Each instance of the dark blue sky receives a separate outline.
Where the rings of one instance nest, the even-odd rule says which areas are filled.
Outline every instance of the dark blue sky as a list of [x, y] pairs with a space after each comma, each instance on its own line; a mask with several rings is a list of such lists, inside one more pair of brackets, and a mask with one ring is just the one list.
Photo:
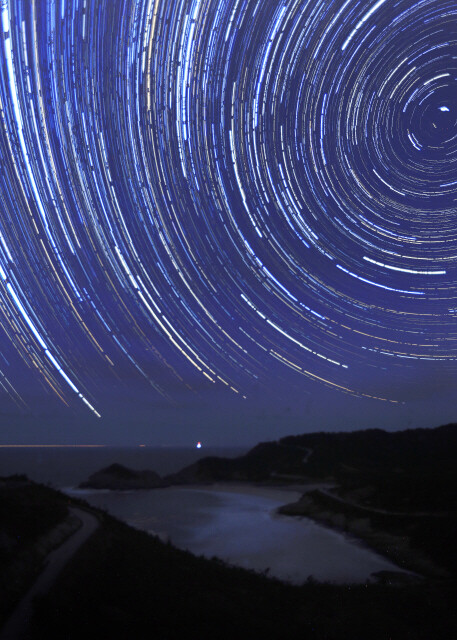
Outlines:
[[109, 3], [93, 0], [12, 1], [1, 10], [0, 73], [0, 404], [3, 442], [95, 442], [181, 444], [203, 439], [213, 444], [247, 443], [315, 429], [432, 426], [455, 420], [457, 336], [456, 262], [457, 256], [457, 86], [457, 10], [450, 0], [306, 3], [298, 0], [113, 0]]

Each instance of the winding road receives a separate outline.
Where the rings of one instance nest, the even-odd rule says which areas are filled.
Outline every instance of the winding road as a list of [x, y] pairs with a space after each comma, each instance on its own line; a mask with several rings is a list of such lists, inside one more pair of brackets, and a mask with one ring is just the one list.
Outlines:
[[429, 517], [434, 517], [441, 518], [449, 516], [448, 512], [431, 512], [423, 511], [419, 512], [409, 511], [394, 511], [368, 506], [337, 495], [330, 490], [325, 488], [319, 487], [316, 491], [331, 499], [335, 502], [339, 503], [347, 507], [353, 507], [370, 515], [371, 514], [380, 514], [390, 516], [397, 516], [414, 518]]
[[82, 524], [80, 528], [68, 538], [56, 549], [49, 553], [45, 561], [45, 567], [35, 582], [13, 611], [0, 633], [0, 640], [26, 640], [29, 626], [33, 612], [33, 602], [35, 598], [46, 594], [64, 567], [80, 547], [95, 531], [99, 525], [98, 519], [88, 512], [71, 506], [70, 512], [78, 518]]

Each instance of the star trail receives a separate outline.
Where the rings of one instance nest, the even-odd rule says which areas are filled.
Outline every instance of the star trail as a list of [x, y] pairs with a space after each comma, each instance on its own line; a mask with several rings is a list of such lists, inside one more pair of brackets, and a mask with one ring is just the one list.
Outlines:
[[3, 395], [21, 411], [33, 410], [33, 397], [41, 395], [100, 417], [111, 396], [124, 386], [139, 387], [152, 402], [173, 403], [181, 393], [205, 395], [211, 387], [248, 404], [253, 387], [272, 397], [281, 387], [308, 394], [321, 386], [375, 403], [403, 403], [401, 385], [419, 378], [455, 378], [457, 351], [457, 7], [450, 0], [307, 1], [283, 0], [5, 0], [1, 3], [0, 86], [0, 383]]

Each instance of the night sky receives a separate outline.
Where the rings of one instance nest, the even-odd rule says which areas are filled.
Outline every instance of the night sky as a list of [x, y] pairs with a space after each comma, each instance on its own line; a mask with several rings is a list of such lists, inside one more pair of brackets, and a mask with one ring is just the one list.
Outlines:
[[188, 444], [200, 439], [211, 444], [244, 444], [312, 430], [434, 426], [457, 419], [457, 10], [454, 0], [320, 0], [13, 0], [1, 2], [0, 86], [0, 442]]

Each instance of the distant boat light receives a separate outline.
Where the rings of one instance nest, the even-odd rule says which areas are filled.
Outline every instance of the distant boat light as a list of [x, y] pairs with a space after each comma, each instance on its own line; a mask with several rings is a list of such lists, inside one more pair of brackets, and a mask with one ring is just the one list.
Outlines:
[[199, 440], [196, 445], [197, 450], [198, 449], [202, 448], [202, 444]]
[[441, 106], [440, 105], [439, 110], [443, 112], [448, 112], [450, 111], [448, 107], [446, 106]]

